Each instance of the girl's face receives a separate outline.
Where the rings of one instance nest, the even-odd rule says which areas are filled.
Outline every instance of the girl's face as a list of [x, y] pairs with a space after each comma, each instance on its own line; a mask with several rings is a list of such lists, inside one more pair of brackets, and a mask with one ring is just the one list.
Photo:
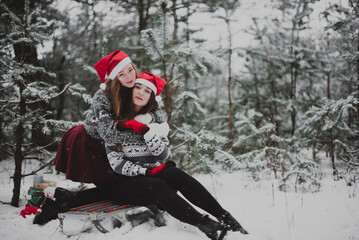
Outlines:
[[136, 83], [133, 89], [132, 99], [133, 103], [136, 107], [141, 107], [141, 108], [147, 105], [150, 99], [152, 91], [150, 88], [142, 84], [138, 83]]
[[132, 64], [130, 63], [129, 63], [118, 73], [117, 77], [122, 86], [129, 88], [132, 88], [134, 85], [136, 77], [136, 72]]

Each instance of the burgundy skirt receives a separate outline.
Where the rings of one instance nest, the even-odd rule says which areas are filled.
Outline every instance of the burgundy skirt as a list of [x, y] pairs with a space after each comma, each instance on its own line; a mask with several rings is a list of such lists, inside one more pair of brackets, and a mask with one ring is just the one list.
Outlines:
[[109, 165], [105, 150], [104, 142], [103, 140], [95, 139], [88, 135], [87, 135], [83, 125], [78, 125], [65, 133], [58, 148], [54, 162], [56, 170], [66, 174], [66, 178], [76, 182], [91, 183], [99, 183], [113, 176], [113, 171], [110, 165]]

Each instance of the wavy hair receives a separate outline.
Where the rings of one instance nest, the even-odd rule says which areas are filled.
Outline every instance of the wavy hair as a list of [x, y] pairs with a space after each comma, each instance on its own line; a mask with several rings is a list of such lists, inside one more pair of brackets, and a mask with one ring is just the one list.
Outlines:
[[[116, 121], [120, 120], [124, 120], [125, 116], [123, 114], [129, 111], [129, 107], [132, 101], [132, 88], [127, 88], [122, 86], [119, 81], [117, 75], [114, 80], [108, 79], [105, 81], [106, 87], [105, 91], [106, 95], [110, 102], [112, 108], [115, 114], [114, 119]], [[132, 62], [131, 64], [134, 69], [136, 73], [136, 78], [139, 76], [138, 71], [134, 64]]]

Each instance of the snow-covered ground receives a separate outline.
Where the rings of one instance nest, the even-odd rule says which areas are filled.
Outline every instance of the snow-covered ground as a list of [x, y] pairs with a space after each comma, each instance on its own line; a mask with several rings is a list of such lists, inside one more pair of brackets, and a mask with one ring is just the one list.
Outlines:
[[[264, 240], [359, 240], [359, 188], [358, 183], [351, 187], [346, 186], [345, 180], [333, 181], [329, 174], [323, 178], [321, 191], [316, 193], [290, 192], [281, 192], [277, 190], [277, 183], [274, 179], [254, 181], [243, 171], [232, 173], [224, 173], [217, 175], [196, 175], [197, 179], [205, 185], [216, 197], [223, 206], [232, 213], [250, 233], [246, 236], [239, 233], [228, 233], [227, 240], [241, 239]], [[126, 225], [118, 229], [113, 229], [110, 233], [102, 234], [93, 227], [88, 231], [78, 235], [68, 237], [59, 231], [59, 221], [55, 220], [44, 226], [32, 225], [33, 215], [25, 218], [18, 215], [26, 203], [27, 191], [32, 184], [33, 177], [26, 177], [22, 184], [21, 207], [15, 208], [7, 204], [0, 204], [0, 233], [1, 239], [11, 240], [20, 239], [49, 239], [89, 239], [103, 240], [107, 239], [136, 240], [140, 239], [153, 240], [160, 240], [207, 239], [205, 235], [196, 228], [180, 222], [170, 216], [166, 216], [168, 223], [165, 227], [157, 228], [150, 222], [140, 225], [128, 231], [130, 226]], [[7, 202], [11, 201], [13, 183], [9, 176], [14, 173], [12, 163], [8, 161], [1, 161], [0, 166], [0, 201]], [[64, 175], [44, 174], [45, 180], [55, 180], [59, 186], [67, 188], [77, 187], [78, 184], [64, 179]], [[68, 231], [73, 233], [80, 230], [84, 227], [84, 223], [77, 220], [69, 220], [65, 225]]]

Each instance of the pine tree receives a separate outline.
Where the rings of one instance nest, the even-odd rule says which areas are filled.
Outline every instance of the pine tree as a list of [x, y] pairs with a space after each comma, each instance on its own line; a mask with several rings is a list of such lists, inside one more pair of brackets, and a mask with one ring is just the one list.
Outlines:
[[[312, 88], [316, 77], [320, 77], [318, 65], [321, 63], [315, 54], [315, 46], [310, 39], [303, 37], [301, 32], [306, 30], [311, 9], [310, 4], [315, 1], [298, 0], [290, 2], [286, 1], [274, 1], [273, 5], [282, 13], [263, 23], [261, 19], [253, 19], [253, 25], [249, 32], [253, 34], [258, 44], [246, 49], [247, 62], [245, 66], [247, 71], [242, 74], [241, 78], [238, 82], [243, 90], [237, 93], [238, 97], [234, 101], [241, 103], [241, 108], [235, 116], [235, 130], [238, 137], [234, 144], [234, 148], [240, 160], [244, 162], [256, 178], [267, 173], [271, 173], [282, 182], [283, 190], [287, 188], [291, 178], [295, 175], [301, 178], [301, 183], [305, 182], [305, 174], [301, 176], [302, 170], [292, 168], [309, 168], [314, 175], [316, 173], [317, 163], [307, 159], [307, 157], [300, 154], [301, 144], [297, 144], [301, 141], [294, 133], [298, 123], [298, 117], [307, 106], [321, 97], [316, 91], [316, 86]], [[317, 176], [307, 176], [308, 183], [316, 185]]]
[[234, 134], [232, 124], [233, 126], [232, 119], [232, 114], [233, 116], [232, 109], [232, 86], [233, 88], [232, 80], [233, 76], [232, 75], [232, 63], [233, 47], [232, 43], [233, 39], [231, 26], [234, 21], [232, 15], [233, 17], [234, 12], [238, 9], [239, 5], [240, 4], [238, 0], [222, 0], [220, 3], [220, 7], [224, 10], [225, 14], [222, 18], [222, 16], [218, 17], [222, 19], [226, 23], [227, 31], [227, 39], [228, 45], [226, 50], [227, 58], [226, 66], [228, 70], [227, 72], [227, 76], [228, 80], [227, 81], [228, 103], [228, 138], [229, 138], [232, 143], [234, 139]]
[[322, 60], [322, 74], [326, 80], [326, 97], [324, 101], [319, 101], [304, 114], [303, 119], [303, 123], [299, 130], [305, 144], [313, 149], [313, 159], [316, 159], [316, 153], [323, 150], [329, 153], [329, 155], [335, 179], [341, 176], [338, 166], [338, 160], [343, 160], [348, 168], [359, 166], [358, 160], [358, 153], [359, 143], [358, 138], [359, 128], [358, 105], [359, 101], [357, 88], [358, 84], [357, 80], [359, 75], [354, 69], [358, 69], [357, 62], [352, 60], [357, 58], [353, 52], [358, 48], [359, 38], [357, 37], [359, 22], [355, 14], [348, 9], [335, 3], [322, 13], [328, 22], [326, 29], [326, 35], [322, 44], [318, 56]]
[[[174, 38], [173, 32], [175, 28], [169, 18], [169, 7], [171, 6], [168, 1], [162, 1], [159, 14], [160, 20], [158, 27], [144, 30], [141, 32], [142, 42], [148, 54], [153, 62], [152, 71], [160, 71], [161, 75], [167, 82], [164, 92], [161, 94], [164, 99], [164, 106], [169, 117], [169, 121], [172, 131], [170, 138], [174, 151], [173, 156], [182, 168], [192, 171], [200, 171], [209, 172], [216, 171], [215, 166], [221, 166], [225, 168], [236, 168], [234, 160], [230, 153], [222, 151], [224, 144], [228, 142], [228, 139], [206, 128], [205, 116], [207, 111], [204, 107], [196, 93], [196, 84], [193, 84], [196, 80], [208, 73], [209, 66], [216, 64], [218, 60], [213, 55], [204, 50], [197, 44], [192, 44], [186, 41], [179, 43], [178, 39]], [[188, 84], [188, 79], [191, 79], [192, 85]], [[180, 31], [177, 38], [181, 38]]]
[[[52, 113], [50, 112], [48, 107], [51, 101], [63, 94], [70, 89], [70, 85], [65, 85], [61, 90], [48, 82], [48, 79], [54, 78], [56, 75], [39, 65], [37, 53], [37, 46], [45, 41], [50, 39], [50, 33], [45, 31], [55, 22], [42, 17], [39, 10], [39, 6], [34, 3], [34, 1], [26, 0], [27, 1], [17, 2], [8, 1], [7, 4], [1, 2], [1, 21], [7, 23], [7, 28], [1, 28], [1, 52], [0, 56], [1, 70], [1, 90], [2, 100], [0, 100], [1, 112], [1, 116], [2, 140], [0, 144], [2, 153], [14, 158], [15, 170], [13, 178], [14, 182], [13, 196], [10, 204], [18, 207], [20, 194], [21, 180], [24, 177], [30, 175], [46, 166], [52, 161], [47, 160], [52, 154], [46, 149], [57, 141], [51, 138], [46, 144], [34, 140], [35, 129], [41, 129], [43, 134], [50, 134], [52, 130], [52, 124], [59, 125], [56, 121], [52, 121], [49, 117]], [[34, 160], [39, 161], [39, 168], [30, 173], [23, 173], [22, 167], [24, 160]], [[63, 122], [62, 125], [70, 126]]]

